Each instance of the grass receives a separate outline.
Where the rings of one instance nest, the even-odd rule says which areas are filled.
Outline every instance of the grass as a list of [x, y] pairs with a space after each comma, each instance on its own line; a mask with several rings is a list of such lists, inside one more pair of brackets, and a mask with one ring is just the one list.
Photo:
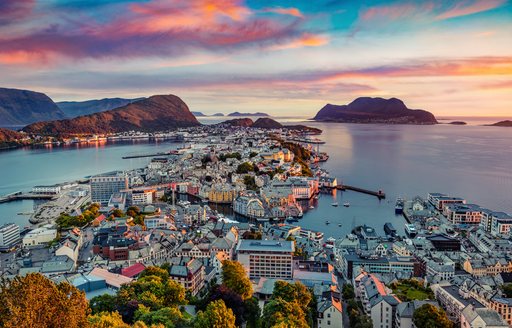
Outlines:
[[392, 283], [391, 287], [394, 293], [400, 300], [405, 301], [419, 300], [432, 299], [434, 298], [432, 291], [428, 288], [423, 287], [420, 281], [414, 280], [403, 280], [393, 284]]

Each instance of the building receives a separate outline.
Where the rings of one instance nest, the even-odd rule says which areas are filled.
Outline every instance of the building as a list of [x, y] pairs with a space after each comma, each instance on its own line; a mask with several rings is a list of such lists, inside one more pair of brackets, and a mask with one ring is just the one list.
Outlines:
[[396, 309], [395, 320], [395, 328], [416, 328], [413, 322], [413, 315], [415, 310], [422, 306], [426, 304], [430, 304], [434, 306], [438, 307], [438, 304], [434, 301], [423, 301], [416, 300], [408, 302], [403, 302], [397, 305]]
[[458, 197], [453, 197], [440, 193], [429, 193], [428, 196], [428, 201], [433, 205], [434, 205], [437, 210], [442, 211], [443, 211], [445, 205], [452, 204], [465, 204], [466, 200], [463, 199]]
[[295, 250], [294, 243], [291, 241], [259, 240], [243, 240], [242, 238], [236, 248], [238, 260], [244, 267], [250, 279], [255, 279], [263, 277], [268, 278], [293, 279], [293, 254]]
[[435, 296], [439, 303], [445, 310], [449, 318], [454, 322], [459, 323], [461, 318], [462, 312], [468, 305], [472, 305], [476, 308], [485, 308], [485, 306], [480, 303], [475, 299], [470, 297], [464, 298], [459, 291], [459, 287], [447, 283], [444, 284], [433, 284], [431, 288], [435, 295]]
[[461, 249], [461, 243], [459, 239], [449, 236], [445, 234], [437, 234], [430, 236], [426, 237], [426, 239], [430, 241], [437, 251], [460, 251]]
[[443, 208], [443, 213], [450, 222], [455, 225], [459, 224], [468, 225], [479, 225], [481, 221], [483, 214], [481, 207], [477, 205], [473, 204], [449, 203]]
[[369, 273], [399, 273], [405, 277], [418, 276], [419, 268], [419, 263], [412, 257], [392, 256], [394, 257], [381, 257], [377, 255], [359, 255], [353, 252], [343, 254], [340, 265], [344, 276], [348, 279], [352, 279], [353, 275], [355, 269], [362, 269]]
[[108, 201], [108, 203], [107, 207], [110, 209], [118, 209], [124, 211], [124, 210], [126, 206], [126, 193], [117, 192], [113, 193]]
[[95, 176], [90, 179], [91, 195], [91, 199], [93, 203], [99, 203], [103, 205], [107, 205], [113, 193], [117, 193], [123, 190], [128, 189], [128, 178], [123, 174], [118, 175], [111, 175]]
[[328, 291], [323, 292], [321, 296], [317, 298], [317, 315], [318, 313], [317, 322], [317, 328], [343, 328], [343, 317], [342, 312], [343, 312], [340, 294], [338, 290], [334, 287], [330, 287]]
[[460, 328], [502, 328], [509, 327], [506, 321], [495, 311], [491, 309], [483, 308], [476, 308], [472, 305], [469, 305], [462, 311]]
[[47, 244], [52, 241], [57, 237], [57, 229], [51, 229], [42, 227], [32, 230], [25, 235], [22, 240], [24, 247], [36, 246], [40, 245]]
[[0, 251], [6, 251], [10, 249], [20, 242], [20, 230], [19, 226], [13, 223], [8, 223], [0, 226]]
[[194, 296], [197, 295], [204, 285], [205, 279], [205, 269], [202, 263], [198, 260], [193, 258], [183, 257], [176, 257], [171, 260], [169, 271], [170, 278], [180, 284]]
[[486, 258], [477, 258], [466, 259], [463, 264], [463, 269], [467, 272], [474, 276], [494, 276], [503, 272], [512, 272], [512, 260], [502, 257], [490, 257]]
[[34, 186], [32, 189], [32, 193], [37, 194], [53, 195], [57, 195], [60, 194], [61, 190], [61, 187], [59, 186]]
[[155, 191], [156, 190], [133, 190], [131, 194], [131, 201], [133, 205], [137, 205], [152, 204], [153, 202], [153, 195]]

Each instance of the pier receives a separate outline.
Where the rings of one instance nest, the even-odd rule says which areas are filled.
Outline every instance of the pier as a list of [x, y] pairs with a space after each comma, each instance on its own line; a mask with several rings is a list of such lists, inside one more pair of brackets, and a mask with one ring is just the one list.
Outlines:
[[34, 200], [36, 199], [40, 199], [53, 200], [56, 196], [57, 195], [49, 194], [44, 194], [24, 193], [20, 191], [6, 195], [0, 197], [0, 203], [4, 203], [12, 201], [30, 199]]
[[133, 155], [123, 156], [122, 159], [129, 159], [142, 158], [151, 157], [166, 156], [173, 155], [173, 153], [171, 152], [158, 152], [160, 153], [152, 154], [147, 154]]
[[386, 198], [386, 194], [381, 190], [378, 191], [374, 191], [366, 189], [348, 185], [338, 185], [337, 184], [336, 189], [341, 190], [343, 191], [348, 190], [354, 191], [370, 195], [377, 197], [379, 199], [384, 199]]

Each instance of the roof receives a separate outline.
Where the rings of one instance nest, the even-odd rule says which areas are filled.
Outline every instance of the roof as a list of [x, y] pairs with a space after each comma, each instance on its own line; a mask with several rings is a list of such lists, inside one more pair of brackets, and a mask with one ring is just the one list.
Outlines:
[[462, 313], [468, 322], [472, 322], [479, 317], [485, 322], [486, 326], [500, 327], [508, 327], [508, 324], [503, 319], [498, 312], [491, 309], [483, 308], [475, 308], [471, 305], [467, 305], [464, 309]]
[[127, 277], [132, 278], [138, 275], [143, 271], [144, 271], [145, 267], [142, 263], [137, 263], [133, 265], [126, 268], [121, 269], [121, 273], [122, 275]]
[[131, 283], [134, 279], [118, 274], [112, 273], [105, 269], [99, 268], [94, 268], [89, 274], [97, 277], [104, 278], [107, 284], [116, 288], [120, 288], [122, 284], [127, 284]]
[[293, 241], [289, 241], [261, 240], [240, 240], [239, 245], [238, 243], [237, 251], [244, 251], [251, 252], [255, 251], [266, 252], [283, 252], [292, 253], [295, 249]]

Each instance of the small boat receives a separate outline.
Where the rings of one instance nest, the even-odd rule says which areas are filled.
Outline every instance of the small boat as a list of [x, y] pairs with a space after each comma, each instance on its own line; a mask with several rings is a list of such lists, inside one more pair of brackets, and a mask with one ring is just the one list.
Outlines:
[[338, 202], [333, 202], [331, 205], [335, 207], [337, 207], [339, 205]]
[[310, 206], [309, 209], [314, 209], [315, 207], [314, 206]]
[[350, 203], [348, 202], [346, 202], [342, 205], [345, 207], [350, 207]]
[[325, 222], [326, 225], [329, 225], [330, 223], [327, 219]]
[[342, 227], [342, 226], [341, 222], [339, 225], [338, 223], [338, 227]]
[[403, 198], [399, 197], [398, 197], [396, 201], [395, 208], [395, 214], [402, 214], [404, 209], [404, 202]]

